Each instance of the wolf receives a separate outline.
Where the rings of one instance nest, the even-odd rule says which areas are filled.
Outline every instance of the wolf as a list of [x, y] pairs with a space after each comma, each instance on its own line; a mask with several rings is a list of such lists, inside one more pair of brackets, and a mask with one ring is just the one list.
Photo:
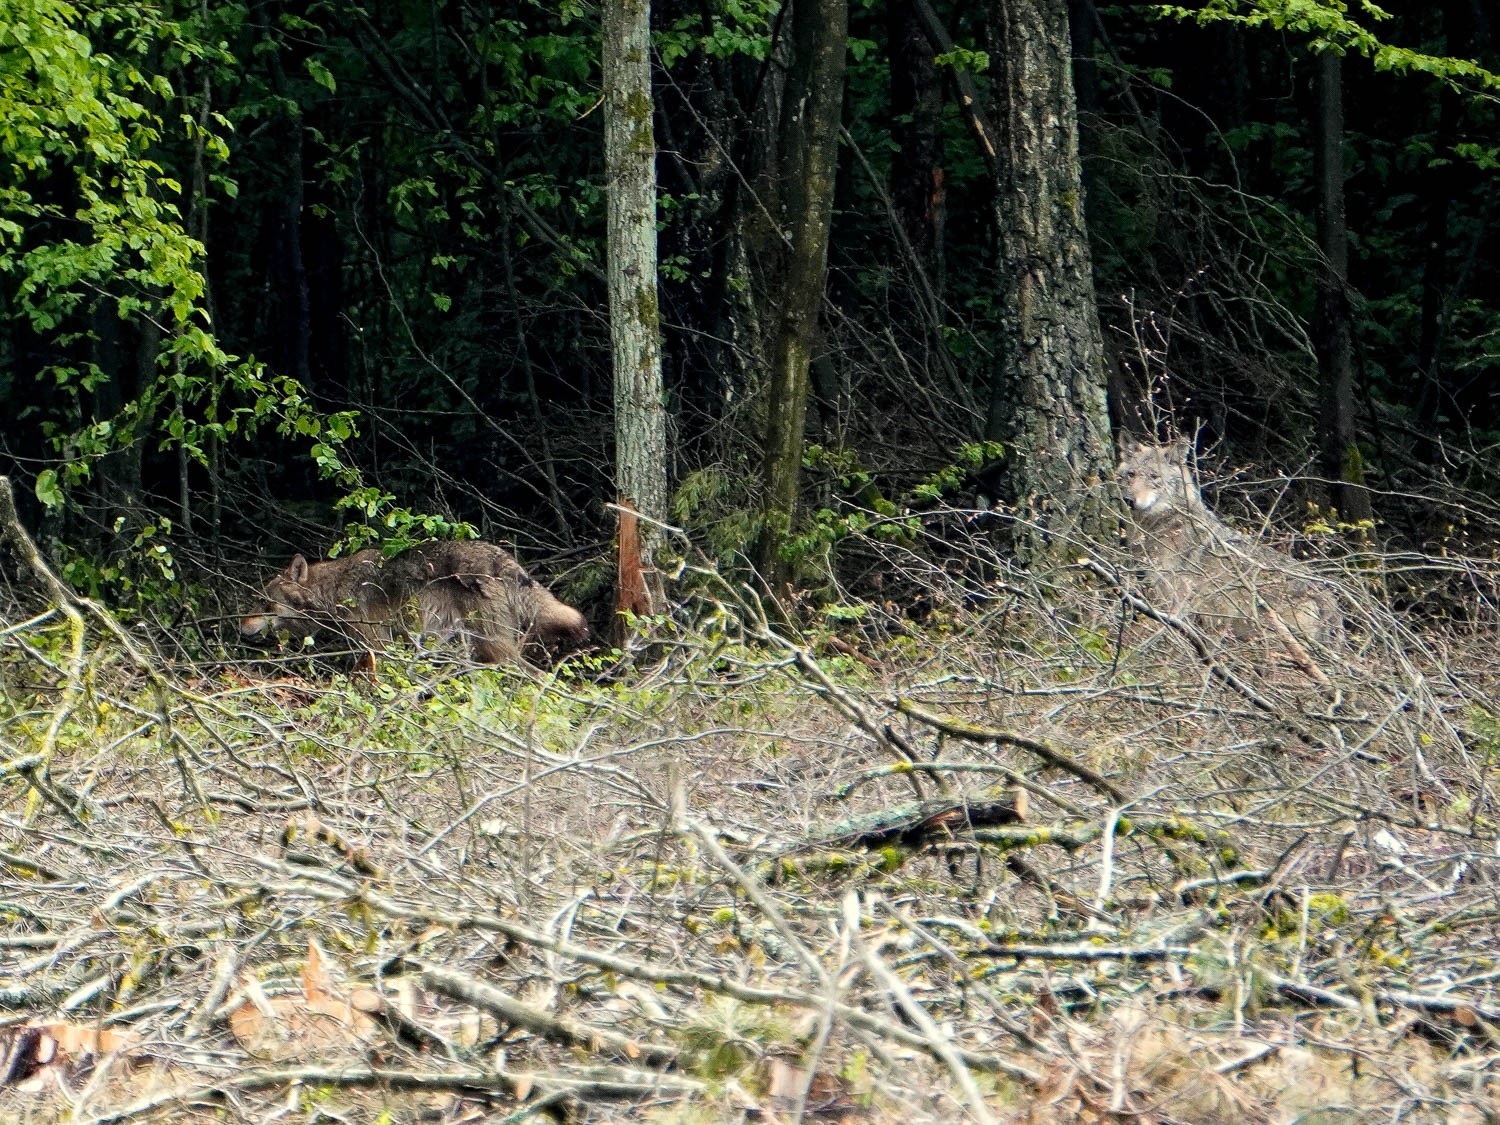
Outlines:
[[[1241, 639], [1270, 632], [1292, 641], [1328, 645], [1340, 638], [1344, 621], [1332, 589], [1284, 554], [1227, 526], [1208, 510], [1190, 465], [1191, 443], [1183, 439], [1168, 445], [1145, 444], [1128, 435], [1123, 438], [1117, 473], [1149, 563], [1150, 578], [1172, 614], [1189, 614], [1201, 627], [1226, 626]], [[1292, 653], [1300, 665], [1306, 654]]]
[[374, 672], [374, 653], [396, 634], [408, 632], [414, 610], [418, 632], [447, 639], [461, 632], [468, 637], [476, 661], [532, 667], [522, 654], [527, 641], [538, 640], [549, 645], [586, 640], [589, 630], [582, 612], [560, 601], [530, 576], [505, 549], [483, 541], [432, 541], [387, 557], [372, 547], [343, 558], [311, 562], [296, 554], [284, 571], [265, 584], [260, 604], [241, 621], [241, 634], [250, 637], [281, 629], [332, 632], [362, 651], [361, 669]]

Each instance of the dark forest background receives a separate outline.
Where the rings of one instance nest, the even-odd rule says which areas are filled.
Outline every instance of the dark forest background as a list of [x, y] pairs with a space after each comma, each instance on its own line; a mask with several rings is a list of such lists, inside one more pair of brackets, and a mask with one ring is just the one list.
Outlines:
[[[606, 595], [613, 465], [598, 12], [591, 4], [469, 2], [54, 4], [4, 6], [7, 141], [0, 334], [0, 458], [29, 500], [23, 515], [82, 589], [112, 601], [188, 605], [208, 574], [261, 575], [296, 551], [325, 553], [349, 534], [420, 535], [463, 521], [541, 567], [582, 605]], [[1314, 227], [1318, 35], [1301, 27], [1161, 19], [1155, 5], [1070, 5], [1088, 220], [1115, 428], [1196, 434], [1222, 475], [1253, 482], [1243, 498], [1293, 525], [1332, 517], [1317, 462], [1323, 416], [1311, 327], [1321, 258]], [[932, 5], [957, 47], [935, 61], [910, 0], [853, 5], [827, 289], [813, 371], [802, 510], [814, 532], [855, 512], [987, 501], [997, 470], [989, 404], [1004, 341], [998, 318], [993, 188], [959, 105], [963, 83], [988, 94], [991, 3]], [[1483, 530], [1463, 521], [1495, 498], [1500, 318], [1495, 102], [1431, 61], [1454, 55], [1496, 69], [1495, 33], [1479, 0], [1404, 5], [1374, 30], [1408, 52], [1381, 66], [1355, 52], [1342, 65], [1354, 418], [1382, 545], [1489, 550]], [[672, 515], [713, 558], [735, 565], [754, 532], [763, 415], [764, 327], [776, 306], [773, 166], [787, 108], [776, 95], [782, 8], [768, 0], [654, 4], [663, 355], [669, 408]], [[106, 120], [66, 111], [74, 78], [98, 95]], [[33, 143], [16, 108], [55, 86]], [[30, 50], [58, 32], [74, 53]]]

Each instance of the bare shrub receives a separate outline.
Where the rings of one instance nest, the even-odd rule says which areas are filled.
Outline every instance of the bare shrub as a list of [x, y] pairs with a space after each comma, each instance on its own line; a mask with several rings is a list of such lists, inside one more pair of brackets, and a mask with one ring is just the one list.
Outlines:
[[[834, 574], [880, 575], [881, 598], [835, 597], [806, 635], [789, 635], [749, 592], [704, 566], [682, 574], [679, 612], [650, 628], [651, 661], [622, 683], [571, 660], [545, 680], [413, 662], [378, 684], [249, 681], [165, 664], [88, 602], [8, 622], [0, 637], [6, 692], [0, 719], [0, 896], [11, 918], [0, 952], [11, 1016], [35, 1031], [63, 1020], [130, 1031], [68, 1094], [79, 1119], [177, 1120], [211, 1095], [219, 1119], [261, 1119], [297, 1083], [346, 1116], [543, 1103], [601, 1119], [865, 1114], [867, 1120], [1072, 1122], [1105, 1112], [1146, 1121], [1278, 1121], [1340, 1107], [1437, 1123], [1495, 1109], [1482, 1083], [1500, 1003], [1477, 957], [1497, 948], [1490, 759], [1496, 743], [1493, 602], [1475, 597], [1462, 624], [1397, 614], [1375, 592], [1415, 560], [1356, 553], [1322, 573], [1337, 592], [1350, 643], [1318, 653], [1321, 683], [1256, 641], [1206, 631], [1158, 606], [1141, 557], [1117, 544], [1076, 543], [1076, 564], [1047, 573], [1018, 572], [991, 549], [986, 514], [945, 510], [839, 544]], [[276, 1021], [305, 1048], [294, 1063], [255, 1055], [235, 1027], [273, 1036]], [[1492, 563], [1422, 560], [1491, 590]], [[34, 1090], [0, 1091], [0, 1115], [37, 1104]]]

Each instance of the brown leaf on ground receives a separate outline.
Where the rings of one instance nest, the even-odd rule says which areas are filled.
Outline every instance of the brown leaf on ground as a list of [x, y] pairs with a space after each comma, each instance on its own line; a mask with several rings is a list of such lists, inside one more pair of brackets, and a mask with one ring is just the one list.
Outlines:
[[268, 997], [254, 980], [246, 983], [247, 1000], [227, 1016], [229, 1027], [236, 1040], [253, 1056], [272, 1061], [287, 1061], [314, 1056], [361, 1054], [375, 1039], [377, 1023], [349, 998], [331, 992], [323, 961], [324, 956], [315, 941], [310, 940], [308, 957], [302, 976], [303, 994]]

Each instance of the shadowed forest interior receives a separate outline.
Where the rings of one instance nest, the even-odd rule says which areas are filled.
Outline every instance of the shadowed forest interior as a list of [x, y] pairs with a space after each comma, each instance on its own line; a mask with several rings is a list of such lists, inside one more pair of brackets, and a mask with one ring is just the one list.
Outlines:
[[[122, 150], [91, 158], [93, 120], [72, 126], [62, 108], [70, 75], [39, 72], [42, 122], [10, 167], [23, 232], [7, 240], [0, 372], [14, 409], [0, 435], [32, 525], [70, 560], [72, 581], [113, 601], [182, 600], [209, 574], [245, 575], [370, 535], [418, 537], [460, 521], [572, 576], [574, 596], [606, 600], [614, 463], [598, 12], [584, 5], [256, 3], [84, 4], [76, 10]], [[1197, 436], [1220, 479], [1246, 485], [1226, 502], [1296, 528], [1314, 504], [1331, 526], [1341, 468], [1326, 448], [1339, 417], [1369, 495], [1340, 511], [1348, 524], [1373, 515], [1379, 541], [1428, 550], [1463, 532], [1462, 506], [1492, 492], [1497, 350], [1494, 107], [1481, 82], [1436, 58], [1494, 59], [1485, 7], [1457, 0], [1371, 24], [1393, 53], [1380, 67], [1352, 49], [1340, 73], [1347, 269], [1331, 303], [1347, 326], [1343, 401], [1330, 403], [1320, 367], [1320, 194], [1334, 173], [1320, 166], [1323, 44], [1306, 28], [1165, 18], [1149, 5], [1070, 8], [1083, 201], [1104, 354], [1089, 379], [1107, 384], [1114, 429]], [[798, 503], [783, 553], [814, 579], [839, 563], [827, 550], [855, 514], [1001, 501], [1028, 451], [1014, 438], [1016, 346], [1004, 296], [1018, 267], [1005, 242], [1007, 191], [963, 107], [972, 92], [1001, 148], [1026, 144], [998, 105], [1008, 24], [1001, 6], [890, 2], [850, 10], [824, 287], [811, 346]], [[785, 295], [802, 149], [789, 126], [807, 93], [806, 27], [774, 3], [652, 10], [661, 340], [672, 522], [720, 562], [741, 565], [761, 526], [768, 376]], [[112, 166], [140, 182], [110, 211]], [[51, 3], [34, 9], [39, 32], [67, 23]], [[169, 575], [150, 566], [163, 544], [178, 562]]]

